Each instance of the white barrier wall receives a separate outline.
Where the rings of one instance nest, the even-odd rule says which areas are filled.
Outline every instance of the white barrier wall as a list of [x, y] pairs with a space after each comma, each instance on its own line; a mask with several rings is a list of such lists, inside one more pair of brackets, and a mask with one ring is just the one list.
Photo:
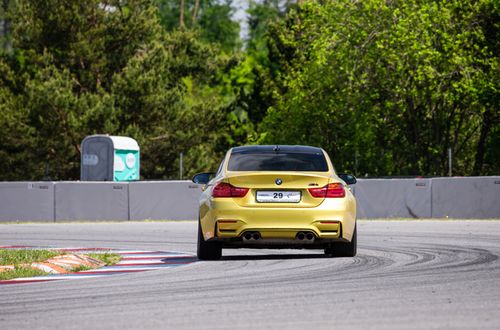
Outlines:
[[129, 185], [130, 220], [140, 220], [149, 219], [156, 220], [160, 219], [179, 220], [192, 220], [198, 218], [198, 199], [201, 192], [201, 186], [196, 184], [184, 181], [154, 181], [150, 182], [131, 182]]
[[104, 182], [58, 182], [55, 186], [55, 217], [56, 221], [82, 220], [129, 220], [128, 183]]
[[[197, 219], [198, 199], [202, 187], [189, 181], [155, 181], [126, 183], [106, 182], [0, 182], [0, 221], [51, 221], [108, 220], [193, 220]], [[359, 179], [352, 189], [357, 199], [358, 209], [358, 218], [485, 218], [500, 218], [500, 177], [466, 177], [422, 179]]]
[[20, 220], [39, 221], [55, 221], [54, 210], [54, 182], [0, 182], [0, 221], [16, 221]]
[[455, 178], [439, 178], [433, 179], [432, 192], [432, 213], [433, 217], [440, 218], [448, 217], [453, 218], [468, 218], [472, 219], [483, 218], [500, 218], [500, 177], [459, 177]]
[[357, 214], [358, 218], [391, 218], [395, 217], [404, 218], [431, 218], [431, 193], [432, 179], [360, 179], [355, 186], [354, 192], [357, 202]]

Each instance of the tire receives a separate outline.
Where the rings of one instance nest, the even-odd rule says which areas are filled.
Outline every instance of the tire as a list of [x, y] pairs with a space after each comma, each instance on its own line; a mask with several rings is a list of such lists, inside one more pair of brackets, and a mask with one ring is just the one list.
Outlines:
[[218, 242], [207, 242], [204, 240], [202, 230], [199, 221], [198, 229], [197, 252], [198, 259], [203, 260], [219, 260], [222, 255], [222, 245]]
[[356, 256], [357, 250], [357, 227], [355, 227], [352, 238], [351, 242], [348, 243], [340, 242], [333, 243], [329, 246], [325, 248], [324, 253], [331, 257], [352, 257]]

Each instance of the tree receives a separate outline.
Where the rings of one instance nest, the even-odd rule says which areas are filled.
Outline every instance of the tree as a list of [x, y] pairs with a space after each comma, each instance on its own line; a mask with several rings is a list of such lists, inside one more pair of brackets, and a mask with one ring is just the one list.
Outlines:
[[[185, 152], [188, 174], [214, 165], [219, 156], [215, 148], [216, 128], [222, 127], [229, 110], [227, 102], [218, 95], [216, 86], [220, 84], [221, 72], [228, 72], [235, 63], [232, 56], [221, 54], [219, 48], [201, 41], [197, 31], [180, 31], [167, 33], [160, 24], [155, 3], [147, 0], [116, 1], [102, 2], [97, 0], [88, 2], [54, 0], [37, 2], [19, 0], [12, 14], [14, 52], [0, 61], [0, 70], [4, 75], [0, 80], [0, 96], [2, 116], [2, 133], [8, 136], [0, 145], [0, 154], [6, 155], [7, 163], [20, 168], [2, 176], [3, 179], [40, 179], [48, 174], [53, 179], [78, 179], [80, 163], [80, 143], [86, 135], [96, 134], [127, 135], [137, 139], [143, 153], [142, 175], [147, 178], [177, 178], [177, 160], [180, 152]], [[19, 164], [24, 156], [28, 164]]]
[[8, 16], [9, 10], [12, 5], [10, 0], [2, 0], [0, 3], [0, 47], [4, 52], [10, 50], [11, 47], [10, 42], [10, 20]]
[[[481, 28], [484, 32], [484, 38], [479, 41], [482, 48], [491, 51], [491, 53], [485, 52], [478, 54], [480, 60], [488, 64], [481, 66], [489, 78], [483, 80], [478, 92], [481, 103], [485, 105], [482, 115], [482, 119], [475, 158], [473, 171], [472, 175], [500, 173], [500, 130], [500, 93], [499, 89], [500, 65], [498, 55], [500, 52], [500, 40], [498, 36], [500, 33], [500, 3], [496, 2], [482, 2], [479, 7], [476, 22], [479, 22]], [[497, 54], [497, 56], [492, 58], [491, 54]]]
[[[500, 6], [495, 0], [463, 1], [392, 1], [376, 0], [354, 1], [252, 1], [249, 12], [249, 36], [246, 49], [242, 49], [237, 24], [232, 21], [231, 2], [184, 0], [184, 5], [178, 0], [88, 0], [4, 1], [0, 10], [0, 23], [8, 22], [8, 51], [0, 52], [0, 153], [8, 171], [0, 172], [0, 180], [75, 179], [79, 178], [80, 144], [86, 135], [100, 133], [130, 136], [138, 140], [142, 151], [142, 176], [148, 179], [177, 178], [179, 153], [183, 151], [186, 174], [213, 169], [228, 147], [249, 143], [309, 144], [324, 147], [333, 157], [337, 167], [364, 175], [444, 175], [447, 171], [447, 149], [451, 147], [454, 157], [454, 174], [498, 174], [500, 170], [499, 56]], [[180, 28], [180, 7], [184, 8], [184, 29]]]
[[39, 161], [32, 152], [32, 148], [34, 135], [34, 129], [28, 125], [28, 113], [22, 106], [21, 99], [16, 93], [21, 87], [17, 84], [15, 71], [10, 68], [10, 64], [4, 57], [0, 57], [0, 137], [0, 158], [2, 159], [3, 169], [0, 173], [0, 180], [14, 180], [23, 178], [28, 173], [33, 172], [37, 167]]
[[[232, 140], [236, 143], [254, 143], [258, 141], [259, 137], [255, 130], [264, 117], [268, 107], [274, 102], [272, 92], [276, 71], [275, 64], [270, 60], [267, 45], [267, 35], [269, 26], [274, 22], [281, 20], [292, 5], [292, 1], [266, 0], [261, 2], [251, 1], [248, 11], [248, 38], [246, 42], [245, 57], [236, 68], [231, 71], [227, 78], [228, 86], [236, 96], [234, 104], [234, 112], [231, 120], [235, 128], [233, 133], [239, 137]], [[246, 140], [241, 139], [246, 135]]]
[[271, 106], [265, 119], [263, 129], [267, 134], [264, 143], [299, 143], [323, 146], [332, 153], [339, 167], [354, 170], [359, 160], [358, 172], [379, 175], [445, 175], [447, 162], [446, 151], [451, 147], [456, 158], [454, 173], [467, 174], [472, 172], [480, 128], [484, 114], [495, 109], [494, 102], [498, 102], [498, 94], [487, 97], [488, 103], [481, 95], [485, 85], [498, 86], [492, 73], [498, 65], [498, 57], [490, 46], [483, 43], [485, 30], [476, 23], [482, 5], [493, 3], [487, 0], [477, 2], [417, 1], [391, 2], [373, 0], [360, 2], [342, 1], [322, 3], [307, 3], [290, 13], [285, 20], [272, 26], [270, 41], [270, 60], [279, 67], [274, 92], [277, 96], [275, 105]]
[[233, 11], [232, 6], [232, 0], [219, 1], [215, 0], [207, 0], [203, 1], [195, 0], [186, 0], [182, 1], [176, 0], [156, 0], [159, 11], [160, 21], [167, 31], [173, 31], [177, 29], [185, 29], [198, 30], [203, 41], [210, 43], [218, 43], [222, 49], [228, 53], [239, 50], [241, 43], [239, 36], [239, 24], [232, 20]]
[[104, 4], [97, 0], [84, 3], [54, 0], [41, 2], [17, 1], [12, 14], [13, 40], [19, 85], [22, 89], [19, 93], [20, 105], [27, 114], [27, 124], [35, 130], [31, 152], [39, 159], [37, 169], [29, 174], [30, 178], [41, 178], [48, 167], [53, 179], [74, 179], [79, 177], [79, 145], [85, 135], [97, 133], [115, 133], [117, 128], [113, 96], [109, 95], [114, 75], [122, 70], [131, 57], [135, 56], [138, 48], [159, 36], [161, 29], [156, 20], [155, 8], [147, 1], [129, 1], [127, 6], [123, 6], [120, 1]]
[[[136, 137], [141, 145], [143, 168], [148, 178], [177, 178], [178, 168], [176, 164], [180, 152], [186, 153], [185, 164], [189, 174], [215, 166], [218, 160], [214, 148], [217, 130], [223, 127], [227, 109], [226, 105], [212, 85], [219, 75], [218, 71], [226, 65], [231, 65], [225, 57], [220, 58], [209, 45], [199, 42], [196, 34], [188, 32], [176, 32], [165, 36], [163, 40], [147, 47], [142, 53], [131, 60], [120, 75], [115, 75], [112, 93], [115, 97], [115, 106], [121, 110], [118, 116], [120, 134]], [[204, 150], [200, 158], [199, 150]]]
[[239, 23], [232, 20], [233, 9], [231, 7], [232, 0], [226, 0], [226, 3], [214, 3], [209, 6], [201, 7], [200, 12], [201, 14], [197, 22], [200, 29], [200, 34], [203, 39], [204, 40], [210, 43], [218, 43], [222, 49], [227, 52], [236, 51], [240, 49], [242, 45], [239, 35], [240, 30]]

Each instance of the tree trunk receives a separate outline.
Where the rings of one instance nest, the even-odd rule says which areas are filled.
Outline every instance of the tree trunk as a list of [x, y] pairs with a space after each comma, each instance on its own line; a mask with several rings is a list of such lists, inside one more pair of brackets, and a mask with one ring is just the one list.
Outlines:
[[195, 4], [192, 11], [192, 16], [191, 27], [194, 28], [198, 13], [199, 10], [200, 0], [195, 0]]
[[179, 28], [180, 30], [184, 30], [185, 26], [184, 19], [184, 12], [185, 2], [184, 0], [180, 0], [180, 7], [179, 24]]
[[10, 49], [9, 36], [9, 22], [7, 18], [7, 14], [9, 5], [9, 0], [3, 0], [2, 3], [3, 16], [2, 19], [2, 34], [0, 37], [4, 38], [3, 39], [3, 45], [4, 51], [6, 51]]
[[492, 127], [493, 118], [492, 117], [491, 110], [487, 109], [483, 115], [483, 120], [480, 133], [479, 139], [477, 145], [475, 158], [473, 170], [472, 175], [476, 176], [481, 175], [482, 170], [483, 166], [485, 153], [486, 143], [487, 139]]

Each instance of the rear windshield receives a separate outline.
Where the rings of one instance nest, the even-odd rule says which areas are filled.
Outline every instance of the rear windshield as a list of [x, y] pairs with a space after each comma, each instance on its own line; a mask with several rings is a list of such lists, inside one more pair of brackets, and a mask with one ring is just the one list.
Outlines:
[[232, 153], [229, 160], [228, 169], [230, 171], [303, 171], [326, 172], [328, 171], [328, 166], [323, 153], [296, 153], [278, 152], [264, 153]]

